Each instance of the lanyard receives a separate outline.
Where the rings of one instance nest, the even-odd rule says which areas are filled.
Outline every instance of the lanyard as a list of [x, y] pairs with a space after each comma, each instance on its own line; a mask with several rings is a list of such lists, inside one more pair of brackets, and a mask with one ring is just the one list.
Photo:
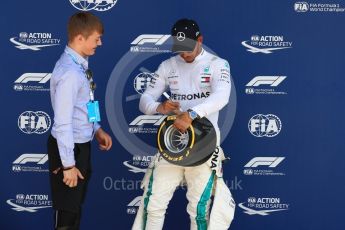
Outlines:
[[65, 53], [69, 55], [75, 63], [79, 65], [84, 72], [86, 77], [89, 82], [90, 92], [90, 99], [93, 103], [94, 99], [94, 92], [96, 88], [96, 85], [94, 81], [93, 80], [93, 75], [91, 70], [89, 69], [85, 69], [83, 65], [77, 61], [76, 57], [69, 52], [65, 50]]

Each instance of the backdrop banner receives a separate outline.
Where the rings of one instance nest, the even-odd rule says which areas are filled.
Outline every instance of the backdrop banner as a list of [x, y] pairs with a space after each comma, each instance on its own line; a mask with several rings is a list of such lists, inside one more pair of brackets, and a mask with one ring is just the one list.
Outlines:
[[[0, 92], [3, 99], [0, 165], [1, 190], [0, 195], [0, 230], [52, 229], [54, 222], [48, 170], [47, 139], [50, 134], [54, 117], [50, 100], [50, 77], [55, 64], [67, 45], [67, 22], [70, 16], [79, 11], [88, 11], [100, 17], [104, 24], [105, 32], [102, 38], [102, 45], [88, 61], [98, 87], [94, 95], [99, 102], [102, 128], [112, 136], [113, 146], [109, 152], [101, 152], [94, 141], [92, 147], [93, 172], [83, 212], [81, 229], [131, 229], [143, 192], [139, 186], [149, 164], [157, 152], [156, 139], [159, 126], [166, 117], [161, 115], [144, 115], [139, 110], [139, 99], [161, 62], [174, 55], [171, 51], [172, 38], [170, 32], [172, 25], [180, 18], [194, 19], [199, 25], [205, 49], [228, 61], [230, 65], [232, 90], [229, 104], [220, 112], [219, 123], [221, 134], [221, 146], [229, 160], [224, 166], [224, 180], [232, 192], [236, 205], [235, 217], [230, 229], [237, 230], [345, 229], [344, 215], [345, 135], [344, 117], [345, 79], [345, 2], [340, 0], [285, 1], [269, 0], [168, 1], [150, 0], [143, 1], [113, 0], [66, 0], [52, 1], [37, 0], [33, 1], [4, 1], [0, 21], [1, 29], [0, 44], [2, 55], [0, 66], [2, 88]], [[185, 186], [181, 186], [176, 191], [169, 205], [163, 229], [189, 229], [189, 217], [186, 210], [187, 203]]]

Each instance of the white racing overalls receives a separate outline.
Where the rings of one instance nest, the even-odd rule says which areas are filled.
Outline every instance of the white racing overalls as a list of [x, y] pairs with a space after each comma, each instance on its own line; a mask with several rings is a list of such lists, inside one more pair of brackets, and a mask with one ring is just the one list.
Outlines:
[[[217, 230], [228, 229], [234, 216], [235, 204], [228, 188], [223, 180], [221, 162], [224, 158], [224, 151], [218, 146], [212, 156], [207, 162], [200, 165], [191, 167], [184, 167], [171, 164], [158, 155], [148, 169], [143, 180], [144, 193], [132, 230], [154, 230], [163, 228], [166, 210], [176, 188], [185, 180], [187, 187], [187, 196], [188, 202], [187, 211], [190, 215], [191, 229], [206, 229]], [[192, 109], [201, 117], [206, 116], [214, 126], [217, 134], [217, 147], [220, 142], [219, 128], [217, 123], [219, 111], [229, 102], [231, 86], [230, 68], [227, 61], [203, 50], [192, 63], [187, 63], [178, 55], [162, 62], [140, 100], [139, 109], [146, 114], [155, 114], [160, 102], [156, 102], [165, 90], [169, 89], [171, 93], [171, 100], [179, 102], [182, 110]], [[211, 214], [209, 210], [212, 195], [214, 196]]]

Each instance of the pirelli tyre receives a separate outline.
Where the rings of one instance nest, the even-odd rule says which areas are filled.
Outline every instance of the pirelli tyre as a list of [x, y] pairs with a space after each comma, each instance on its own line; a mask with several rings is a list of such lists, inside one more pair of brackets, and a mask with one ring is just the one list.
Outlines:
[[158, 131], [157, 138], [158, 149], [162, 157], [169, 162], [176, 165], [185, 166], [194, 166], [199, 165], [207, 161], [211, 156], [216, 147], [216, 132], [211, 122], [207, 118], [195, 119], [185, 133], [182, 133], [173, 126], [176, 116], [168, 116], [161, 124]]

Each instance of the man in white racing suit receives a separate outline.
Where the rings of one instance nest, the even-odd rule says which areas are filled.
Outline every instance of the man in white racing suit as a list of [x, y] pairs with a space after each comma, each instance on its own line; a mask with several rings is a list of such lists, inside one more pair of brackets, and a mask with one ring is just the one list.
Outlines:
[[[174, 39], [173, 52], [179, 52], [179, 54], [161, 63], [152, 80], [141, 98], [139, 107], [142, 112], [149, 115], [158, 113], [163, 114], [169, 114], [174, 113], [178, 114], [174, 124], [176, 128], [183, 132], [187, 129], [194, 119], [206, 117], [210, 120], [216, 130], [217, 138], [217, 146], [220, 146], [220, 131], [217, 123], [219, 112], [229, 101], [231, 86], [230, 68], [228, 62], [208, 52], [202, 48], [203, 38], [195, 21], [188, 19], [181, 19], [175, 23], [172, 29], [172, 35]], [[166, 210], [175, 190], [185, 178], [188, 187], [187, 194], [188, 203], [187, 210], [190, 216], [191, 229], [212, 229], [217, 230], [228, 229], [233, 218], [235, 205], [230, 192], [222, 179], [220, 162], [217, 170], [212, 170], [210, 166], [210, 160], [200, 165], [191, 167], [183, 167], [169, 163], [158, 155], [143, 179], [143, 184], [145, 191], [132, 229], [138, 230], [142, 229], [151, 230], [162, 229]], [[171, 91], [171, 100], [167, 100], [162, 103], [157, 101], [166, 89]], [[209, 210], [212, 192], [219, 186], [218, 196], [214, 201], [211, 216]], [[219, 160], [224, 159], [222, 148], [217, 147], [217, 152], [220, 156]]]

